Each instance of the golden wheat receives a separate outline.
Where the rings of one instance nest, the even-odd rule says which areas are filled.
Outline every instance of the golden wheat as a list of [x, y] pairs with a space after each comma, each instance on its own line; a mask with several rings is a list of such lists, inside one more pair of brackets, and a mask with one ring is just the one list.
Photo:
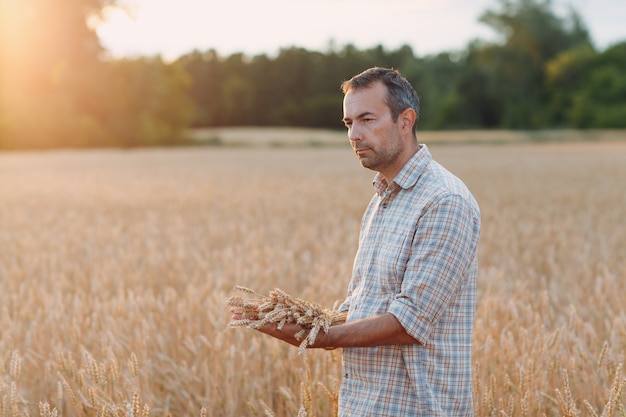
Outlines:
[[287, 323], [299, 324], [303, 329], [295, 335], [297, 340], [302, 340], [298, 350], [301, 354], [314, 343], [320, 330], [328, 332], [330, 326], [345, 322], [348, 313], [322, 308], [319, 304], [299, 298], [294, 298], [281, 289], [277, 288], [269, 292], [267, 296], [258, 293], [244, 286], [236, 286], [235, 290], [257, 297], [253, 299], [233, 296], [227, 300], [227, 305], [231, 307], [231, 312], [239, 315], [243, 318], [231, 322], [230, 327], [245, 326], [252, 329], [258, 329], [266, 325], [276, 323], [279, 330]]
[[[134, 413], [158, 416], [263, 416], [293, 417], [303, 410], [310, 416], [336, 416], [338, 388], [341, 380], [341, 352], [312, 349], [305, 354], [273, 338], [227, 328], [232, 316], [224, 305], [236, 283], [249, 288], [276, 289], [327, 305], [344, 298], [358, 241], [361, 215], [372, 193], [372, 173], [360, 167], [347, 147], [327, 149], [175, 149], [26, 152], [0, 153], [0, 417], [46, 414], [62, 416], [129, 416]], [[430, 146], [433, 156], [466, 181], [482, 208], [478, 297], [473, 349], [475, 416], [561, 416], [574, 409], [582, 415], [624, 416], [624, 353], [626, 349], [626, 316], [623, 285], [626, 274], [626, 142], [608, 142]]]

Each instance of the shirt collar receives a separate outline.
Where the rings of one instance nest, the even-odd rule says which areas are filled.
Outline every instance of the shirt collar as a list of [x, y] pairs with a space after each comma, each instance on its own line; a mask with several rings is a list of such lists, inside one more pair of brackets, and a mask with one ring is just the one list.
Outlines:
[[430, 152], [425, 144], [421, 144], [420, 148], [407, 162], [391, 183], [389, 185], [382, 174], [377, 173], [373, 181], [373, 185], [379, 195], [382, 195], [386, 189], [391, 187], [394, 183], [401, 188], [406, 189], [413, 187], [417, 182], [418, 179], [432, 159]]

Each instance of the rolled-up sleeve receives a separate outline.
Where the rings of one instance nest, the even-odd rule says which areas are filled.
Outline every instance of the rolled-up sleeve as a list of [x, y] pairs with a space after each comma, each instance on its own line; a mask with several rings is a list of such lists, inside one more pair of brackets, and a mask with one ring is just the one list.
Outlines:
[[478, 227], [473, 208], [462, 196], [452, 194], [443, 196], [428, 209], [418, 220], [416, 231], [411, 248], [411, 253], [400, 291], [390, 305], [389, 312], [395, 316], [407, 332], [422, 344], [427, 345], [432, 331], [442, 315], [454, 301], [459, 291], [463, 286], [467, 271], [471, 266], [478, 238]]

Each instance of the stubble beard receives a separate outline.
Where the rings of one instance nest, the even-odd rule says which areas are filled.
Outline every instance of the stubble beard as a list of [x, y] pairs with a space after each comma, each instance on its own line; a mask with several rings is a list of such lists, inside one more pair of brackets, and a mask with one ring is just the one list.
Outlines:
[[357, 156], [362, 167], [379, 172], [384, 171], [388, 168], [394, 165], [406, 148], [400, 135], [394, 131], [383, 141], [384, 145], [379, 146], [379, 149], [368, 147], [369, 153], [373, 154], [370, 156]]

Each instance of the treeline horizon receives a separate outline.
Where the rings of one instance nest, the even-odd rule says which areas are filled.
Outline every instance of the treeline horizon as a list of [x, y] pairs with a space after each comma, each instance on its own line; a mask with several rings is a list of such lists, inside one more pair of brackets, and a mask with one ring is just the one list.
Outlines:
[[[421, 100], [419, 130], [496, 129], [626, 129], [626, 40], [597, 51], [580, 16], [573, 9], [565, 16], [556, 15], [549, 0], [500, 0], [498, 8], [487, 10], [480, 19], [500, 36], [497, 42], [474, 40], [462, 50], [417, 57], [408, 44], [392, 50], [380, 45], [361, 50], [350, 44], [320, 52], [298, 47], [283, 48], [274, 57], [264, 54], [251, 56], [239, 52], [221, 57], [215, 50], [191, 51], [170, 63], [157, 56], [107, 60], [94, 30], [87, 25], [87, 17], [97, 15], [105, 5], [115, 4], [115, 0], [68, 0], [51, 6], [35, 0], [13, 0], [0, 17], [0, 149], [21, 149], [67, 147], [139, 146], [188, 144], [185, 133], [191, 127], [258, 126], [285, 126], [341, 129], [341, 95], [340, 82], [372, 66], [396, 67], [415, 87]], [[23, 2], [31, 3], [31, 13], [24, 12]]]

